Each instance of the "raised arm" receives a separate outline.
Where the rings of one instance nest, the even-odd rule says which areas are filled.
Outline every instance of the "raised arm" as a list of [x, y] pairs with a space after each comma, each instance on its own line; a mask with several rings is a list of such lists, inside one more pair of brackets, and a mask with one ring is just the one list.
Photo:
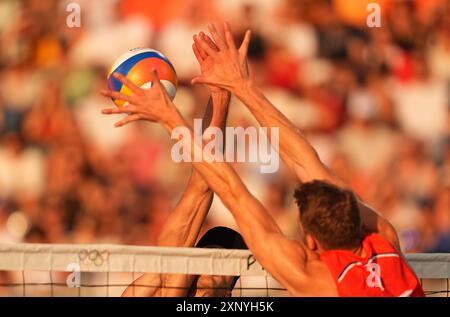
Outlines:
[[[264, 95], [254, 84], [250, 78], [246, 63], [246, 46], [248, 48], [249, 34], [246, 38], [245, 49], [236, 50], [229, 26], [225, 23], [225, 37], [219, 33], [214, 25], [209, 26], [210, 33], [220, 50], [216, 51], [209, 49], [207, 44], [210, 39], [205, 35], [201, 36], [200, 45], [212, 56], [214, 63], [214, 72], [208, 76], [203, 75], [193, 79], [192, 83], [204, 83], [221, 87], [229, 90], [234, 94], [244, 103], [262, 127], [273, 127], [279, 129], [279, 153], [281, 158], [302, 183], [314, 180], [324, 180], [340, 187], [349, 187], [341, 180], [326, 166], [321, 161], [317, 153], [298, 128], [283, 115]], [[397, 234], [392, 225], [376, 211], [360, 201], [359, 205], [363, 223], [366, 231], [380, 233], [400, 251]], [[272, 129], [267, 129], [269, 135]]]
[[[197, 170], [193, 169], [191, 177], [186, 190], [174, 210], [170, 215], [165, 225], [158, 238], [158, 246], [172, 246], [189, 247], [193, 246], [197, 240], [202, 225], [211, 205], [213, 197], [213, 192]], [[210, 126], [217, 127], [224, 131], [228, 114], [230, 98], [230, 93], [223, 89], [209, 85], [211, 96], [208, 102], [203, 118], [203, 130]], [[193, 44], [193, 51], [199, 63], [202, 74], [206, 74], [211, 71], [212, 61], [202, 49]]]
[[[274, 277], [294, 295], [311, 294], [317, 286], [319, 290], [322, 286], [319, 277], [325, 274], [322, 266], [318, 265], [319, 261], [300, 243], [284, 237], [277, 225], [263, 206], [247, 189], [231, 166], [225, 162], [216, 162], [212, 160], [193, 161], [194, 168], [199, 171], [209, 186], [220, 198], [233, 215], [245, 241], [256, 258], [267, 271], [271, 273]], [[191, 136], [189, 140], [183, 139], [184, 144], [192, 155], [194, 148], [203, 145], [194, 143], [193, 133], [166, 94], [154, 72], [153, 87], [146, 91], [138, 91], [139, 87], [130, 87], [136, 90], [136, 96], [130, 97], [111, 92], [104, 94], [130, 102], [130, 106], [125, 109], [116, 108], [103, 110], [104, 114], [121, 113], [131, 113], [128, 117], [117, 123], [118, 127], [130, 122], [142, 119], [160, 122], [170, 134], [177, 126], [188, 130]], [[132, 86], [125, 78], [120, 78], [126, 85]], [[317, 283], [310, 283], [312, 279]]]
[[[279, 145], [279, 153], [281, 158], [297, 177], [302, 182], [309, 182], [315, 180], [323, 180], [340, 187], [349, 187], [340, 178], [321, 161], [319, 155], [297, 127], [292, 124], [262, 93], [249, 79], [233, 91], [236, 95], [248, 108], [255, 117], [262, 127], [278, 127], [280, 136]], [[359, 207], [364, 228], [368, 232], [377, 232], [384, 236], [396, 249], [400, 251], [399, 239], [395, 228], [390, 224], [386, 218], [381, 215], [375, 210], [360, 200], [358, 200]], [[272, 129], [267, 129], [268, 135]]]
[[[157, 246], [174, 247], [193, 247], [197, 241], [201, 228], [210, 208], [213, 198], [213, 192], [198, 171], [193, 168], [192, 173], [185, 190], [176, 206], [164, 224], [158, 237]], [[193, 280], [193, 276], [171, 274], [173, 275], [152, 274], [148, 273], [143, 275], [135, 281], [124, 291], [123, 296], [130, 296], [147, 297], [162, 296], [166, 297], [185, 296]], [[209, 126], [219, 127], [224, 130], [226, 123], [230, 98], [230, 92], [216, 87], [210, 87], [211, 96], [208, 102], [203, 118], [203, 129]], [[209, 68], [208, 59], [201, 49], [197, 49], [194, 45], [193, 49], [201, 68], [202, 73], [207, 72]]]

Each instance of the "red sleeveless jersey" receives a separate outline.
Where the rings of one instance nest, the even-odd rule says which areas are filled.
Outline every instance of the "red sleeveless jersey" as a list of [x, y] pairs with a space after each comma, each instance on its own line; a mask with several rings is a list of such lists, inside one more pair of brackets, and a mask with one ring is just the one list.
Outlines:
[[357, 256], [352, 252], [347, 250], [332, 250], [324, 252], [320, 256], [321, 260], [325, 263], [332, 274], [337, 286], [339, 296], [346, 296], [361, 297], [365, 296], [374, 297], [396, 297], [400, 296], [421, 297], [425, 295], [418, 279], [402, 257], [388, 241], [378, 234], [367, 234], [362, 241], [362, 246], [365, 252], [365, 258]]

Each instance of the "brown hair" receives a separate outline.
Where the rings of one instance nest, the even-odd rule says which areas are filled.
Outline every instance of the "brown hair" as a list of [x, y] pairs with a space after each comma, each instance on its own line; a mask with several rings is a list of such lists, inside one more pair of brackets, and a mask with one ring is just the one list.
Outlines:
[[360, 244], [362, 232], [361, 227], [361, 219], [356, 197], [352, 191], [339, 188], [333, 185], [323, 181], [314, 181], [309, 183], [304, 183], [297, 188], [294, 194], [300, 215], [300, 221], [305, 232], [311, 234], [321, 245], [324, 249], [350, 249], [356, 247]]

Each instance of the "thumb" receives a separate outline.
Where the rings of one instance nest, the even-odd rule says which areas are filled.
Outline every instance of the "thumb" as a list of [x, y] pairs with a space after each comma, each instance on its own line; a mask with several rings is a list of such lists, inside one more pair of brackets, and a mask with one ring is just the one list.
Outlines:
[[221, 88], [225, 88], [229, 86], [225, 83], [217, 81], [212, 80], [207, 78], [203, 76], [199, 76], [192, 79], [191, 82], [192, 85], [197, 84], [203, 84], [217, 87]]
[[244, 37], [243, 41], [239, 49], [240, 53], [244, 56], [248, 55], [247, 54], [248, 48], [250, 43], [251, 35], [251, 31], [249, 30], [247, 30]]
[[197, 84], [208, 84], [209, 82], [202, 76], [197, 76], [199, 77], [194, 77], [191, 81], [191, 83], [192, 85]]

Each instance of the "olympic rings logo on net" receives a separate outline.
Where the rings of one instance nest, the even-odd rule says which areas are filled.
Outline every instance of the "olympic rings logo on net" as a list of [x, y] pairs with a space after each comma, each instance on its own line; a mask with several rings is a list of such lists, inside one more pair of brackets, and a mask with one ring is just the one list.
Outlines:
[[80, 261], [85, 264], [87, 265], [91, 265], [92, 264], [96, 266], [100, 266], [104, 264], [108, 260], [109, 256], [109, 252], [106, 250], [101, 251], [97, 250], [81, 250], [78, 255]]

